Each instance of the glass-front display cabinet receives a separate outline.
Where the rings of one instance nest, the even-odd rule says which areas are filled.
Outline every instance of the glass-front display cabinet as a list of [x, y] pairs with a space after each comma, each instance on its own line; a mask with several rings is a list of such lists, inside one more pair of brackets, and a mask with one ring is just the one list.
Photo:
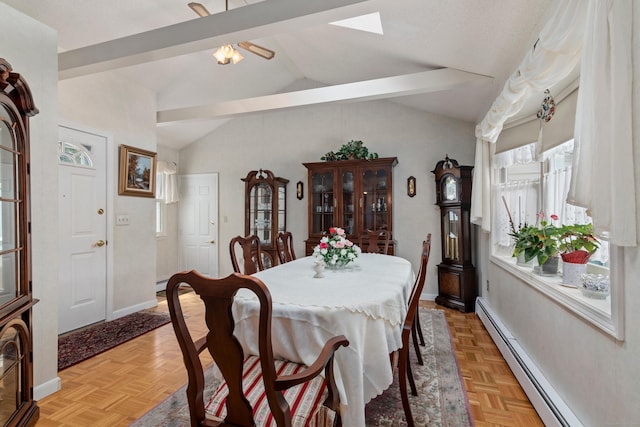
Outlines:
[[33, 398], [32, 335], [32, 307], [34, 303], [31, 291], [31, 258], [29, 162], [29, 118], [37, 113], [28, 85], [19, 74], [13, 73], [9, 63], [0, 57], [0, 280], [0, 424], [7, 426], [34, 426], [39, 416], [39, 410]]
[[[331, 227], [342, 227], [354, 243], [361, 244], [361, 235], [365, 235], [367, 230], [386, 230], [392, 233], [392, 171], [397, 162], [397, 157], [368, 160], [351, 160], [327, 162], [303, 163], [308, 170], [309, 200], [309, 236], [305, 243], [305, 253], [310, 255], [322, 236], [327, 233]], [[393, 240], [389, 247], [389, 253], [393, 255], [395, 248]], [[363, 250], [366, 250], [367, 242], [366, 237], [362, 242]]]
[[472, 250], [470, 216], [472, 172], [473, 166], [459, 166], [456, 160], [447, 157], [443, 160], [439, 161], [433, 171], [436, 183], [436, 202], [441, 208], [441, 243], [442, 261], [438, 266], [438, 295], [435, 303], [465, 312], [473, 311], [477, 292], [475, 268], [472, 263]]
[[275, 244], [278, 233], [286, 230], [286, 187], [289, 180], [275, 176], [270, 170], [250, 171], [247, 176], [241, 180], [245, 182], [245, 236], [254, 235], [260, 237], [263, 266], [268, 268], [276, 264], [278, 259]]

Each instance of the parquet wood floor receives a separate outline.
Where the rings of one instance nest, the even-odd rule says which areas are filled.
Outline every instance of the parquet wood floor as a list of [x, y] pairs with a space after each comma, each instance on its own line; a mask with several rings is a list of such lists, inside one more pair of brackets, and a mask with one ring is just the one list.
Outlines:
[[[38, 402], [41, 414], [37, 427], [123, 427], [128, 425], [178, 389], [186, 382], [186, 373], [183, 366], [182, 357], [172, 329], [169, 324], [60, 372], [62, 389]], [[445, 310], [457, 356], [468, 394], [474, 420], [477, 427], [502, 426], [544, 426], [481, 323], [474, 313], [461, 313], [438, 306], [431, 302], [423, 302], [422, 306]], [[183, 306], [190, 329], [195, 336], [200, 336], [206, 329], [202, 317], [202, 305], [191, 295], [182, 296]], [[168, 311], [166, 301], [160, 301], [157, 310]]]

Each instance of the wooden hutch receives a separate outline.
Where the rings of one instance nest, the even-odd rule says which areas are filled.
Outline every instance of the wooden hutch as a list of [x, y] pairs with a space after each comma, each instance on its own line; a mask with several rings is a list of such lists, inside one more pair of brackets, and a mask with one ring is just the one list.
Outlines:
[[[393, 168], [397, 163], [397, 157], [366, 160], [353, 160], [306, 163], [302, 164], [308, 169], [308, 225], [309, 235], [305, 243], [305, 254], [310, 255], [322, 236], [332, 227], [340, 227], [345, 229], [349, 239], [358, 245], [362, 234], [369, 230], [386, 230], [390, 232], [393, 240], [392, 225], [392, 191], [393, 185], [392, 174]], [[388, 253], [393, 255], [395, 251], [395, 242], [391, 241]], [[365, 238], [362, 243], [362, 250], [366, 251], [367, 243]]]
[[286, 230], [286, 187], [289, 180], [274, 175], [270, 170], [252, 170], [241, 180], [245, 182], [245, 236], [257, 235], [261, 241], [262, 263], [266, 269], [279, 263], [275, 244], [278, 233]]

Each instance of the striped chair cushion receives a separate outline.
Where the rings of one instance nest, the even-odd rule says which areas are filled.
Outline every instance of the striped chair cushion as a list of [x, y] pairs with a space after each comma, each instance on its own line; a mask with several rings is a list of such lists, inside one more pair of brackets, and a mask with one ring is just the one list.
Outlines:
[[[284, 391], [284, 396], [290, 407], [293, 427], [316, 427], [333, 426], [336, 413], [322, 404], [327, 396], [327, 389], [324, 377], [318, 376], [310, 381], [290, 388]], [[244, 361], [243, 388], [246, 397], [253, 409], [253, 414], [256, 426], [277, 427], [276, 423], [269, 407], [266, 397], [259, 358], [255, 356], [250, 356]], [[226, 401], [228, 393], [227, 382], [223, 382], [214, 393], [206, 406], [206, 411], [209, 418], [219, 421], [225, 420], [226, 412]], [[286, 375], [298, 373], [305, 367], [297, 363], [275, 360], [276, 375]]]

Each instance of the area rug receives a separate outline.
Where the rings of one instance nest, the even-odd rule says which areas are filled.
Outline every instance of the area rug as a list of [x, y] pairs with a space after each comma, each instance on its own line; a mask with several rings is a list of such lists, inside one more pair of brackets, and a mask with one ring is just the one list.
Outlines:
[[[411, 347], [412, 365], [418, 393], [416, 397], [409, 394], [415, 425], [421, 427], [466, 427], [474, 425], [471, 415], [469, 404], [457, 362], [444, 312], [440, 310], [420, 308], [420, 319], [426, 346], [420, 347], [425, 365], [418, 365]], [[189, 427], [189, 415], [186, 399], [185, 385], [132, 424], [131, 427]], [[367, 427], [399, 427], [406, 426], [396, 375], [394, 382], [384, 393], [368, 403], [365, 410]], [[212, 369], [206, 369], [210, 376]], [[214, 389], [214, 383], [209, 388]], [[208, 376], [207, 381], [212, 381]]]
[[147, 311], [140, 311], [111, 321], [99, 323], [58, 337], [58, 372], [108, 350], [170, 322], [169, 314]]

